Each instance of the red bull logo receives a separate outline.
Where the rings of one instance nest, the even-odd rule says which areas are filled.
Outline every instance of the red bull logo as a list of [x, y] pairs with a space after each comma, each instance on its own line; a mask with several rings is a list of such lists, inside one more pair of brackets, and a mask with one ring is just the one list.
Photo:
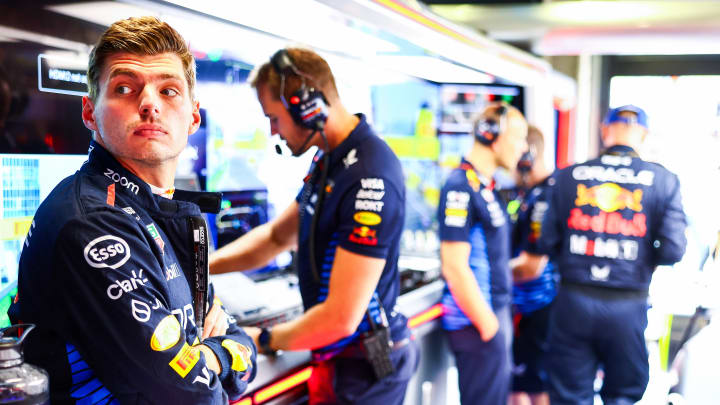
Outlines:
[[373, 230], [366, 226], [361, 226], [363, 227], [355, 227], [353, 231], [353, 233], [361, 237], [375, 237], [376, 235], [376, 230]]
[[365, 226], [360, 227], [354, 227], [353, 230], [348, 239], [353, 242], [366, 245], [373, 246], [377, 245], [377, 241], [376, 236], [377, 231]]
[[580, 208], [575, 208], [570, 211], [570, 216], [567, 221], [568, 227], [570, 229], [582, 231], [591, 231], [599, 233], [639, 237], [644, 237], [647, 231], [646, 218], [645, 214], [639, 213], [634, 214], [632, 219], [624, 219], [620, 213], [616, 212], [609, 213], [601, 212], [597, 215], [591, 216], [583, 213]]
[[531, 243], [535, 243], [537, 242], [541, 235], [541, 223], [539, 222], [531, 222], [530, 227], [530, 233], [528, 237], [528, 241]]
[[247, 371], [251, 366], [251, 351], [248, 347], [229, 339], [224, 339], [221, 345], [228, 350], [231, 355], [232, 359], [231, 367], [234, 371], [243, 372]]
[[637, 212], [641, 212], [643, 208], [641, 203], [643, 195], [643, 190], [639, 189], [631, 191], [621, 187], [614, 183], [603, 183], [603, 184], [595, 186], [589, 188], [583, 184], [577, 184], [577, 197], [575, 203], [577, 207], [588, 205], [599, 208], [603, 211], [609, 213], [628, 208]]

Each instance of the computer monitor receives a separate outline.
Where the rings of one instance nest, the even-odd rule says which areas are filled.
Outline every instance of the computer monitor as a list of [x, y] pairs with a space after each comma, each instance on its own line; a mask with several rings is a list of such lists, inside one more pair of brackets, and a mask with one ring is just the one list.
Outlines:
[[468, 134], [472, 132], [472, 119], [490, 103], [501, 101], [506, 102], [524, 112], [524, 91], [523, 87], [511, 85], [493, 84], [482, 85], [476, 84], [443, 84], [440, 90], [441, 104], [440, 122], [438, 128], [439, 133], [463, 133]]
[[[222, 191], [221, 211], [216, 215], [208, 214], [209, 227], [217, 248], [221, 248], [247, 233], [254, 228], [266, 223], [273, 214], [269, 212], [268, 193], [264, 188], [254, 190]], [[267, 266], [246, 272], [248, 276], [253, 277], [279, 270], [290, 265], [291, 259], [289, 253], [284, 253], [271, 261]]]
[[399, 158], [405, 177], [406, 198], [405, 221], [401, 242], [401, 254], [407, 256], [437, 256], [438, 244], [436, 215], [441, 177], [441, 172], [438, 164], [439, 146], [437, 135], [437, 115], [439, 108], [440, 84], [408, 77], [403, 81], [372, 86], [374, 127]]

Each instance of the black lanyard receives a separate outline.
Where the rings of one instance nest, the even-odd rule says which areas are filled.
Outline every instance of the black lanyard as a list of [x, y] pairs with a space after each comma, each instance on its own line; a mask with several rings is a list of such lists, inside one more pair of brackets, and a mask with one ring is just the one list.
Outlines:
[[207, 304], [208, 298], [209, 268], [208, 253], [208, 237], [207, 226], [202, 216], [192, 216], [188, 218], [190, 227], [193, 233], [193, 244], [192, 248], [194, 267], [194, 285], [193, 298], [195, 321], [198, 331], [200, 337], [202, 337], [205, 317], [205, 309]]

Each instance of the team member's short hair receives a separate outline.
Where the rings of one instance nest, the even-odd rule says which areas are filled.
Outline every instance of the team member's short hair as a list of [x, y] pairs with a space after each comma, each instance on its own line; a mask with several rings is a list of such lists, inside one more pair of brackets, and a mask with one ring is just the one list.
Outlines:
[[[330, 102], [338, 98], [338, 93], [334, 77], [328, 64], [322, 57], [312, 50], [300, 48], [287, 48], [286, 50], [291, 59], [293, 64], [305, 77], [306, 86], [313, 87], [320, 90]], [[281, 79], [280, 75], [273, 66], [272, 62], [268, 61], [258, 67], [252, 74], [250, 80], [250, 84], [255, 88], [263, 85], [267, 85], [272, 95], [278, 100], [280, 99], [280, 87]], [[301, 86], [304, 78], [295, 74], [286, 74], [284, 94], [285, 99], [289, 99]]]
[[539, 128], [533, 125], [529, 125], [528, 130], [527, 141], [529, 146], [540, 152], [544, 150], [544, 136]]

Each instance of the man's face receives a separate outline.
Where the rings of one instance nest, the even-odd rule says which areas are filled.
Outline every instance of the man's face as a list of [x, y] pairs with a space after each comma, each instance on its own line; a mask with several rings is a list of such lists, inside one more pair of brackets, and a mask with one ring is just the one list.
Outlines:
[[308, 136], [311, 136], [312, 130], [304, 128], [294, 122], [290, 114], [281, 101], [277, 99], [277, 95], [272, 94], [268, 85], [259, 85], [257, 88], [257, 95], [265, 116], [270, 120], [270, 130], [272, 135], [278, 134], [285, 142], [294, 155], [298, 156], [305, 152], [314, 143], [310, 142], [303, 148]]
[[96, 132], [96, 140], [113, 154], [121, 162], [128, 161], [145, 166], [155, 166], [175, 161], [187, 143], [188, 136], [196, 131], [200, 123], [199, 104], [192, 100], [180, 58], [171, 52], [157, 55], [137, 55], [126, 53], [118, 53], [108, 57], [99, 79], [99, 93], [95, 102], [83, 97], [83, 117], [86, 127]]
[[527, 124], [519, 117], [508, 118], [508, 128], [497, 140], [494, 145], [494, 148], [499, 166], [511, 171], [515, 170], [522, 155], [527, 149]]

